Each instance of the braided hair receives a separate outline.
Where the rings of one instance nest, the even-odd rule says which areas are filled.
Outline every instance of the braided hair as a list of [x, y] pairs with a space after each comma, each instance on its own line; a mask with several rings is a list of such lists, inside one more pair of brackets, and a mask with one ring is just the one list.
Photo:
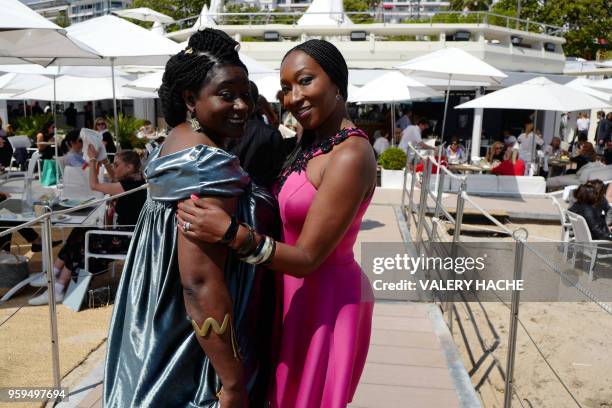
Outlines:
[[[346, 102], [348, 91], [348, 68], [345, 59], [339, 50], [331, 43], [327, 41], [318, 39], [311, 39], [294, 47], [287, 52], [283, 58], [283, 62], [293, 51], [302, 51], [315, 60], [321, 67], [329, 77], [332, 82], [338, 87], [340, 94]], [[279, 180], [281, 187], [284, 179], [283, 175], [286, 175], [309, 147], [313, 145], [315, 137], [314, 132], [305, 129], [299, 142], [294, 149], [288, 156], [282, 168]]]
[[186, 105], [183, 96], [184, 90], [189, 90], [197, 94], [207, 83], [210, 73], [213, 68], [225, 65], [232, 65], [241, 67], [248, 73], [247, 69], [240, 59], [238, 53], [239, 43], [235, 41], [224, 32], [216, 29], [207, 28], [203, 31], [198, 31], [190, 37], [187, 48], [172, 56], [167, 63], [158, 93], [160, 98], [163, 114], [168, 125], [174, 127], [186, 121], [187, 115]]

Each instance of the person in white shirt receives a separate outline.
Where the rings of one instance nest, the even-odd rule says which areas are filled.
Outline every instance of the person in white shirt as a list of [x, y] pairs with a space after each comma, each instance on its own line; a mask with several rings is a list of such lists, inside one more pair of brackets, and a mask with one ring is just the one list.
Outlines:
[[411, 115], [411, 111], [408, 109], [404, 109], [403, 111], [403, 115], [397, 120], [396, 127], [402, 130], [403, 131], [409, 126], [412, 124], [410, 119]]
[[525, 124], [524, 132], [520, 134], [517, 140], [519, 144], [519, 155], [525, 163], [526, 171], [529, 171], [530, 164], [532, 163], [535, 149], [534, 143], [537, 146], [542, 146], [544, 143], [543, 139], [539, 137], [534, 133], [533, 128], [534, 127], [533, 122], [530, 121]]
[[380, 157], [381, 154], [390, 147], [389, 138], [387, 133], [383, 136], [380, 130], [377, 130], [374, 135], [375, 139], [375, 141], [373, 145], [373, 148], [375, 152], [377, 157]]
[[409, 150], [408, 146], [410, 143], [413, 147], [423, 149], [432, 149], [434, 148], [426, 144], [422, 140], [422, 132], [428, 128], [429, 124], [426, 119], [420, 119], [417, 125], [411, 125], [402, 131], [402, 136], [399, 145], [399, 147], [407, 153], [410, 158], [412, 153], [407, 150]]
[[578, 135], [583, 134], [588, 134], [589, 127], [590, 125], [590, 121], [586, 113], [580, 113], [578, 118], [576, 122], [576, 127]]

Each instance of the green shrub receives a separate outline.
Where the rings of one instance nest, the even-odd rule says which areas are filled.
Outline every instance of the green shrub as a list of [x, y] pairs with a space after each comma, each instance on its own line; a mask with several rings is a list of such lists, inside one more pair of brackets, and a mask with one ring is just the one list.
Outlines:
[[25, 135], [33, 139], [37, 136], [36, 135], [42, 128], [46, 123], [53, 119], [53, 114], [42, 114], [40, 115], [31, 116], [25, 117], [20, 117], [16, 119], [17, 122], [15, 128], [17, 134], [21, 135]]
[[[118, 134], [113, 137], [119, 142], [122, 148], [129, 149], [139, 146], [143, 142], [136, 137], [136, 133], [144, 123], [144, 120], [136, 118], [132, 116], [119, 113], [118, 116]], [[106, 119], [108, 130], [113, 134], [115, 133], [114, 122], [113, 118], [109, 116]]]
[[405, 166], [407, 161], [407, 157], [405, 152], [401, 149], [396, 147], [391, 147], [383, 152], [379, 158], [378, 162], [384, 170], [402, 170]]

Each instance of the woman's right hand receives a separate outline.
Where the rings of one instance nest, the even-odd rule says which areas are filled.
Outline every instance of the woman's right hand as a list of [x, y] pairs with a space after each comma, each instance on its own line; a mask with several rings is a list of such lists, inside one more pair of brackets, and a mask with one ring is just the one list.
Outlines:
[[99, 152], [95, 149], [93, 145], [90, 144], [88, 147], [88, 154], [89, 158], [93, 159], [97, 159], [98, 157]]
[[248, 407], [248, 399], [246, 393], [244, 390], [240, 392], [236, 391], [232, 391], [226, 390], [223, 387], [219, 397], [220, 404], [220, 408], [244, 408]]

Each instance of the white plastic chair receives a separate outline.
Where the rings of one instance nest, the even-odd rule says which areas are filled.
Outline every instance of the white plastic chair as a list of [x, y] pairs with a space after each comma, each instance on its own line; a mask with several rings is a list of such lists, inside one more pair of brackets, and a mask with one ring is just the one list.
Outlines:
[[575, 268], [576, 253], [580, 251], [586, 256], [590, 258], [589, 277], [589, 281], [593, 281], [593, 272], [596, 259], [612, 258], [612, 251], [608, 250], [598, 251], [603, 248], [598, 247], [598, 244], [605, 244], [612, 250], [612, 241], [604, 240], [593, 240], [585, 218], [568, 210], [567, 214], [572, 226], [575, 241], [572, 259], [572, 264]]
[[567, 260], [568, 256], [568, 250], [571, 242], [574, 242], [573, 230], [572, 225], [568, 217], [568, 212], [563, 208], [555, 197], [551, 196], [553, 204], [558, 208], [561, 225], [561, 240], [563, 247], [563, 252], [564, 260], [568, 261]]

